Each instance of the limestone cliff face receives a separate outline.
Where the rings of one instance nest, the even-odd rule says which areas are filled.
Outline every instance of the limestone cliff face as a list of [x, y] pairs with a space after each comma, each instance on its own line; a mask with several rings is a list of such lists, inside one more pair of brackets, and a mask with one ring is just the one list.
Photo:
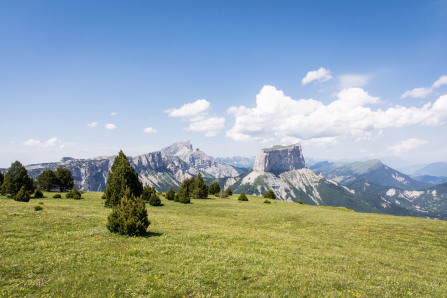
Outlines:
[[262, 149], [257, 156], [255, 160], [254, 166], [254, 170], [257, 171], [267, 172], [280, 173], [287, 171], [300, 169], [305, 168], [305, 163], [300, 144], [295, 144], [297, 145], [287, 146], [288, 147], [277, 146], [267, 149]]

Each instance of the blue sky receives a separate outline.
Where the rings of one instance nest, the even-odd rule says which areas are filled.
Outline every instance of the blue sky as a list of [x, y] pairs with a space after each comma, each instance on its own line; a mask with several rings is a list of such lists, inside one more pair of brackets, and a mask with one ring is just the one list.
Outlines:
[[447, 1], [120, 1], [0, 1], [0, 126], [2, 130], [0, 141], [0, 167], [7, 167], [17, 159], [24, 164], [57, 161], [64, 156], [83, 158], [115, 154], [121, 149], [130, 156], [158, 150], [174, 142], [189, 139], [194, 145], [212, 156], [255, 156], [261, 147], [301, 142], [305, 156], [321, 159], [346, 159], [393, 158], [412, 163], [447, 161], [447, 97], [447, 20]]

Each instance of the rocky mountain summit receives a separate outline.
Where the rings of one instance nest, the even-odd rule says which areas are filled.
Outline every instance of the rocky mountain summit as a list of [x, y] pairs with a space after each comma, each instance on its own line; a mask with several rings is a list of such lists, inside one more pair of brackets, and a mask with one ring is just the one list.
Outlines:
[[257, 171], [277, 173], [305, 168], [305, 161], [302, 152], [300, 144], [296, 144], [289, 146], [275, 146], [271, 148], [261, 150], [256, 157], [254, 165], [253, 170]]
[[[173, 144], [161, 150], [133, 157], [128, 157], [130, 163], [139, 175], [141, 181], [145, 184], [156, 187], [158, 191], [166, 191], [171, 187], [178, 187], [184, 179], [194, 176], [201, 172], [205, 178], [213, 180], [217, 178], [230, 177], [235, 177], [245, 172], [243, 170], [234, 168], [233, 166], [219, 163], [198, 149], [194, 150], [190, 140]], [[50, 169], [54, 170], [61, 166], [71, 170], [77, 188], [84, 191], [104, 191], [108, 175], [114, 160], [115, 156], [99, 157], [89, 159], [76, 159], [68, 157], [63, 158], [60, 162], [36, 164], [26, 166], [30, 176], [36, 179], [39, 174], [46, 169]]]

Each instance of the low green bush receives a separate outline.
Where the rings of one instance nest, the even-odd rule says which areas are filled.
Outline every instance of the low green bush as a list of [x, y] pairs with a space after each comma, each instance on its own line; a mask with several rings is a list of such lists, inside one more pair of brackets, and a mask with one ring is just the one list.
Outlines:
[[298, 200], [297, 203], [299, 204], [303, 204], [303, 201], [302, 200]]
[[152, 206], [159, 206], [161, 205], [161, 201], [159, 197], [154, 193], [152, 193], [151, 197], [149, 199], [149, 204]]
[[14, 200], [16, 201], [23, 202], [29, 202], [30, 198], [30, 196], [29, 192], [25, 190], [25, 186], [22, 186], [19, 192], [14, 196]]
[[34, 198], [43, 198], [44, 196], [41, 190], [37, 189], [34, 194]]
[[264, 203], [269, 204], [271, 204], [271, 201], [267, 199], [264, 201]]
[[242, 192], [238, 199], [240, 201], [248, 201], [248, 199], [244, 192]]
[[43, 209], [43, 207], [39, 205], [35, 205], [37, 206], [34, 206], [34, 210], [37, 211], [39, 211]]
[[54, 193], [53, 198], [62, 198], [61, 194], [55, 194]]

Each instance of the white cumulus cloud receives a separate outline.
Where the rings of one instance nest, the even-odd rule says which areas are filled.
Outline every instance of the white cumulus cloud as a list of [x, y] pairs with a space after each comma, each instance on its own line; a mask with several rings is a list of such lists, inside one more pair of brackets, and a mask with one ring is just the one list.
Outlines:
[[108, 124], [105, 125], [105, 128], [108, 130], [115, 130], [116, 129], [116, 125], [108, 123]]
[[175, 108], [164, 111], [171, 117], [179, 117], [186, 121], [190, 122], [189, 126], [186, 130], [197, 132], [204, 132], [206, 137], [213, 137], [224, 128], [225, 122], [225, 118], [221, 117], [210, 117], [209, 114], [210, 104], [207, 100], [203, 99], [199, 99], [192, 103], [188, 103], [179, 108]]
[[148, 133], [157, 133], [157, 130], [151, 127], [148, 127], [144, 129], [143, 132]]
[[187, 103], [185, 104], [181, 107], [177, 109], [175, 108], [164, 111], [171, 117], [180, 117], [184, 118], [193, 119], [201, 118], [208, 113], [208, 111], [210, 108], [210, 104], [207, 100], [203, 99], [199, 99], [192, 103]]
[[264, 142], [276, 139], [287, 141], [293, 138], [316, 143], [318, 138], [323, 143], [333, 143], [338, 136], [353, 136], [358, 140], [370, 139], [374, 133], [380, 133], [384, 128], [401, 127], [415, 125], [440, 125], [447, 122], [447, 95], [441, 97], [433, 104], [429, 103], [421, 107], [408, 107], [396, 106], [384, 110], [379, 108], [372, 109], [380, 104], [379, 98], [370, 95], [364, 90], [360, 88], [352, 88], [344, 89], [337, 95], [337, 99], [327, 104], [321, 102], [314, 99], [305, 99], [295, 100], [287, 96], [281, 91], [272, 86], [264, 86], [256, 98], [256, 105], [253, 109], [242, 106], [229, 108], [227, 112], [235, 117], [235, 125], [227, 132], [227, 136], [238, 141], [255, 141]]
[[405, 98], [409, 97], [416, 98], [424, 98], [434, 92], [434, 90], [444, 85], [447, 85], [447, 76], [445, 75], [444, 75], [434, 82], [431, 87], [423, 87], [415, 88], [411, 90], [409, 90], [403, 93], [401, 97], [402, 99]]
[[87, 127], [93, 128], [97, 127], [99, 123], [97, 122], [92, 122], [86, 125], [89, 126]]
[[205, 132], [205, 136], [208, 137], [212, 137], [214, 136], [224, 128], [225, 122], [225, 118], [221, 117], [209, 117], [211, 118], [206, 118], [202, 120], [191, 122], [189, 126], [188, 130], [198, 132]]
[[393, 154], [398, 156], [399, 155], [403, 153], [417, 148], [428, 143], [427, 141], [418, 139], [416, 138], [409, 138], [409, 139], [401, 141], [401, 142], [393, 146], [388, 147], [387, 150], [392, 152]]
[[324, 82], [329, 80], [333, 78], [332, 77], [329, 70], [326, 69], [322, 67], [321, 66], [318, 70], [310, 71], [307, 74], [302, 80], [302, 85], [305, 85], [311, 83], [311, 82], [316, 80], [320, 82]]

